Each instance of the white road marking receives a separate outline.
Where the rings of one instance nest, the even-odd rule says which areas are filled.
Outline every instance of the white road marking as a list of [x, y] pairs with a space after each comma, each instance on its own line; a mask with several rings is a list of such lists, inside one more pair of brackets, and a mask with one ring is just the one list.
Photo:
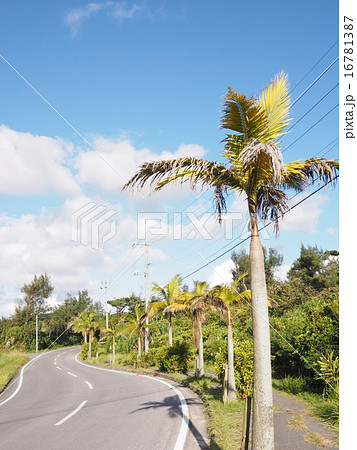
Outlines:
[[93, 389], [93, 385], [88, 381], [86, 381], [84, 382], [88, 385], [89, 389]]
[[43, 356], [46, 353], [43, 353], [32, 359], [27, 363], [23, 366], [20, 372], [20, 376], [16, 379], [15, 380], [19, 379], [19, 383], [16, 389], [11, 396], [10, 395], [7, 399], [0, 403], [0, 407], [1, 406], [6, 403], [10, 400], [18, 393], [22, 386], [23, 378], [24, 371], [35, 361], [39, 358]]
[[69, 376], [77, 377], [77, 375], [67, 371], [67, 374], [71, 375]]
[[[145, 375], [140, 375], [153, 381], [159, 382], [166, 385], [175, 392], [179, 399], [181, 404], [182, 416], [182, 420], [180, 429], [178, 437], [175, 445], [174, 450], [183, 450], [189, 426], [189, 415], [188, 406], [184, 396], [179, 390], [169, 383], [163, 380], [149, 376]], [[126, 375], [137, 376], [137, 374], [124, 372], [119, 371], [115, 370], [98, 367], [93, 366], [83, 363], [78, 360], [79, 353], [75, 356], [75, 360], [80, 364], [86, 367], [99, 370]]]
[[57, 426], [61, 425], [69, 419], [78, 412], [79, 412], [82, 407], [86, 404], [88, 400], [85, 400], [73, 411], [61, 420], [54, 425]]
[[63, 369], [61, 367], [57, 366], [56, 367], [56, 368], [62, 371]]
[[54, 365], [57, 366], [57, 362], [55, 360]]

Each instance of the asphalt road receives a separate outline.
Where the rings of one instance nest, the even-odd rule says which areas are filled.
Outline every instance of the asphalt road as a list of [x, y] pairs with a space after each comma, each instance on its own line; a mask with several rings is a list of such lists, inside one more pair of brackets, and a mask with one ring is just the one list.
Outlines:
[[32, 449], [67, 449], [135, 449], [162, 450], [184, 448], [188, 419], [187, 405], [183, 396], [172, 386], [155, 378], [128, 374], [86, 366], [76, 360], [77, 348], [48, 352], [33, 360], [24, 368], [22, 377], [0, 395], [0, 446], [1, 450]]

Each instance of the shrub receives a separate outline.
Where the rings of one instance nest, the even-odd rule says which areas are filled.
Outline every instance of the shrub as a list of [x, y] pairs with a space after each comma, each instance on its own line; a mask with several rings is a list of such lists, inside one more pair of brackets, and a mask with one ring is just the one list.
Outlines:
[[173, 347], [165, 346], [157, 350], [155, 358], [155, 362], [158, 367], [160, 371], [164, 372], [173, 373], [187, 373], [190, 361], [192, 357], [192, 350], [191, 346], [188, 342], [184, 341], [179, 341], [177, 340], [173, 342]]
[[281, 386], [284, 391], [295, 395], [300, 393], [308, 389], [308, 387], [306, 381], [303, 377], [299, 376], [300, 377], [293, 377], [289, 375], [287, 376], [281, 380]]
[[[234, 360], [235, 378], [237, 393], [241, 395], [250, 396], [252, 395], [253, 379], [253, 343], [249, 340], [240, 341], [235, 338], [233, 342], [234, 350]], [[215, 373], [221, 378], [223, 374], [223, 364], [227, 364], [228, 359], [227, 354], [227, 346], [226, 345], [223, 349], [221, 347], [216, 355], [215, 364]]]

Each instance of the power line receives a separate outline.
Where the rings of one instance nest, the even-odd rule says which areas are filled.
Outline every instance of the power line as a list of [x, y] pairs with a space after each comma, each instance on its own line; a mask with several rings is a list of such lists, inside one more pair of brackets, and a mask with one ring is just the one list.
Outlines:
[[291, 94], [301, 83], [313, 70], [322, 60], [336, 45], [339, 41], [338, 39], [324, 54], [314, 65], [304, 76], [295, 86], [290, 92]]
[[328, 70], [339, 60], [339, 57], [337, 57], [319, 76], [305, 89], [291, 105], [291, 107], [295, 105], [313, 86], [317, 83]]
[[283, 150], [282, 149], [282, 153], [283, 153], [299, 140], [304, 136], [312, 129], [317, 125], [325, 118], [334, 110], [340, 105], [338, 104], [331, 109], [322, 117], [317, 121], [307, 130], [296, 139]]
[[288, 132], [293, 128], [307, 115], [323, 100], [340, 84], [338, 83], [331, 89], [317, 102], [302, 116], [286, 131]]
[[[209, 261], [205, 264], [199, 268], [193, 271], [187, 275], [181, 278], [183, 280], [191, 276], [201, 270], [226, 254], [230, 252], [235, 248], [250, 239], [250, 236], [247, 237], [226, 251]], [[330, 183], [335, 180], [340, 176], [336, 174], [336, 176], [327, 182], [322, 186], [321, 186], [313, 192], [287, 210], [287, 212], [289, 212], [314, 195], [325, 187]], [[268, 227], [273, 222], [269, 222], [269, 223], [265, 225], [258, 230], [259, 232]], [[277, 219], [281, 218], [280, 214]]]

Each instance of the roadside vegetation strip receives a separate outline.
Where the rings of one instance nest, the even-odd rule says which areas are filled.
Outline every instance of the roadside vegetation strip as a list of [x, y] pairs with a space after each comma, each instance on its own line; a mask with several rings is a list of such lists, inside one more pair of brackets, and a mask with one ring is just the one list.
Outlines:
[[29, 357], [28, 357], [22, 353], [14, 351], [9, 352], [0, 352], [0, 393], [2, 392], [19, 370], [25, 363], [29, 361]]

